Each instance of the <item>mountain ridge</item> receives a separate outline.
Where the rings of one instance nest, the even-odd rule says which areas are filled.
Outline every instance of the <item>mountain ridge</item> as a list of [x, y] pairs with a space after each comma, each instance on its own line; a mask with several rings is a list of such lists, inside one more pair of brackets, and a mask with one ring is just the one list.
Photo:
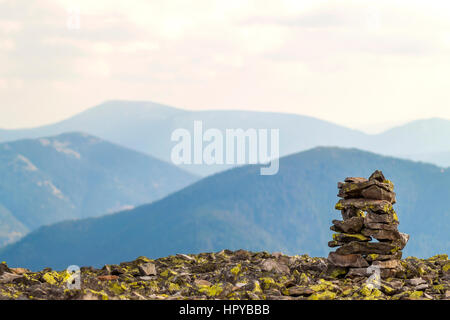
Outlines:
[[[396, 127], [378, 134], [369, 134], [334, 123], [313, 117], [287, 113], [247, 111], [243, 110], [206, 110], [194, 111], [171, 107], [163, 104], [143, 101], [112, 100], [86, 110], [74, 116], [51, 125], [23, 130], [0, 130], [0, 141], [14, 140], [18, 138], [54, 135], [69, 131], [82, 131], [129, 148], [148, 154], [165, 161], [171, 161], [171, 149], [175, 144], [171, 139], [171, 134], [175, 129], [184, 128], [193, 133], [193, 121], [198, 120], [203, 121], [204, 129], [215, 128], [223, 131], [228, 128], [280, 129], [280, 157], [320, 146], [335, 146], [349, 148], [356, 148], [381, 154], [420, 161], [431, 162], [443, 167], [450, 167], [450, 149], [446, 137], [450, 136], [450, 120], [435, 118], [419, 120]], [[232, 165], [181, 165], [180, 167], [193, 173], [204, 176], [233, 167]]]
[[[450, 244], [445, 222], [450, 221], [450, 212], [445, 201], [450, 197], [450, 172], [434, 165], [387, 157], [354, 149], [320, 147], [282, 158], [279, 173], [273, 176], [259, 176], [259, 165], [249, 165], [228, 170], [203, 179], [151, 204], [142, 205], [130, 210], [102, 217], [63, 222], [41, 228], [14, 244], [0, 250], [0, 257], [12, 264], [37, 268], [46, 266], [61, 267], [67, 264], [96, 265], [131, 259], [139, 254], [154, 258], [177, 253], [215, 251], [225, 248], [234, 249], [282, 251], [291, 254], [299, 251], [317, 256], [324, 255], [329, 251], [327, 244], [331, 234], [329, 227], [331, 220], [339, 215], [333, 208], [337, 200], [336, 183], [348, 176], [367, 176], [376, 169], [381, 169], [389, 180], [395, 182], [398, 202], [395, 207], [401, 222], [401, 230], [411, 235], [411, 239], [404, 251], [406, 255], [428, 256], [449, 250]], [[64, 252], [64, 247], [71, 247], [71, 252]], [[434, 203], [431, 211], [429, 203]]]

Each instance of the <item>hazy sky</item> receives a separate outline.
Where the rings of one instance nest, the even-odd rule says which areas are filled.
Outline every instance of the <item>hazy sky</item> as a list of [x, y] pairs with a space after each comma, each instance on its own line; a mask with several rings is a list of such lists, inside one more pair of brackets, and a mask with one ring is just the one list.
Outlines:
[[0, 128], [29, 127], [53, 122], [67, 117], [107, 100], [116, 99], [149, 100], [189, 109], [240, 109], [287, 112], [309, 115], [352, 127], [371, 131], [415, 119], [434, 117], [450, 118], [450, 1], [378, 0], [374, 1], [266, 0], [245, 1], [241, 0], [85, 0], [77, 1], [37, 0], [0, 0]]

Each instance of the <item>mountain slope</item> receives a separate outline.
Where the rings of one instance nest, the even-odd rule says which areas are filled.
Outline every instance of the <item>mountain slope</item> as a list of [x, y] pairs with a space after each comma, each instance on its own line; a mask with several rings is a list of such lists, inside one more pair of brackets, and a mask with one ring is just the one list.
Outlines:
[[124, 148], [85, 134], [71, 133], [57, 136], [32, 140], [23, 140], [0, 144], [0, 219], [1, 223], [0, 234], [0, 244], [18, 237], [29, 229], [67, 219], [88, 217], [116, 211], [126, 207], [150, 202], [160, 198], [195, 181], [196, 177], [169, 164], [129, 149]]
[[0, 258], [15, 266], [24, 266], [36, 269], [46, 266], [64, 268], [71, 264], [86, 265], [99, 265], [133, 259], [138, 256], [158, 257], [178, 253], [190, 253], [244, 248], [250, 250], [283, 251], [290, 254], [305, 253], [324, 256], [330, 251], [326, 243], [332, 238], [329, 228], [332, 219], [339, 218], [340, 213], [334, 209], [337, 191], [336, 183], [348, 176], [367, 176], [376, 169], [382, 169], [387, 177], [395, 183], [398, 203], [396, 207], [400, 221], [400, 230], [411, 235], [411, 239], [404, 252], [408, 255], [426, 256], [449, 251], [450, 243], [448, 228], [450, 213], [447, 202], [450, 196], [450, 172], [431, 165], [385, 157], [355, 149], [317, 148], [280, 159], [280, 173], [272, 176], [259, 176], [259, 166], [247, 166], [234, 169], [206, 178], [153, 204], [141, 206], [133, 210], [98, 218], [64, 222], [54, 225], [40, 228], [17, 243], [4, 248], [0, 253]]

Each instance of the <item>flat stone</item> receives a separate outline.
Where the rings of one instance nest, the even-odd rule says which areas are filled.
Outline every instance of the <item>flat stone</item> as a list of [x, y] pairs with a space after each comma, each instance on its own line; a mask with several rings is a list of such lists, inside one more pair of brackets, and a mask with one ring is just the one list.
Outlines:
[[365, 256], [365, 258], [368, 262], [377, 261], [383, 261], [388, 260], [401, 259], [402, 257], [402, 252], [400, 251], [398, 251], [393, 254], [386, 255], [380, 254], [369, 254]]
[[373, 185], [367, 188], [366, 188], [361, 191], [361, 196], [366, 199], [383, 200], [385, 200], [391, 203], [396, 203], [396, 195], [395, 193], [391, 191], [387, 191], [386, 189], [381, 187], [377, 185]]
[[288, 295], [296, 297], [297, 296], [308, 296], [314, 293], [315, 292], [311, 289], [307, 287], [303, 286], [296, 286], [288, 288]]
[[144, 263], [146, 264], [139, 265], [138, 268], [141, 275], [142, 276], [147, 276], [156, 275], [157, 273], [155, 264], [151, 263]]
[[378, 267], [384, 269], [392, 269], [399, 268], [401, 265], [399, 260], [387, 260], [385, 261], [373, 261], [372, 266]]
[[338, 201], [335, 207], [338, 210], [343, 210], [349, 208], [358, 209], [364, 211], [368, 211], [384, 213], [393, 213], [393, 208], [391, 203], [385, 200], [381, 200], [359, 199], [342, 199]]
[[327, 260], [331, 264], [335, 266], [344, 267], [356, 267], [354, 268], [368, 267], [369, 265], [367, 262], [361, 255], [357, 254], [352, 254], [342, 255], [335, 252], [330, 252]]
[[362, 217], [353, 217], [351, 218], [343, 221], [339, 220], [334, 220], [332, 221], [333, 225], [331, 230], [338, 232], [349, 233], [359, 233], [361, 230], [364, 224], [364, 218]]
[[421, 291], [425, 290], [429, 288], [429, 285], [425, 283], [426, 284], [422, 284], [415, 287], [416, 292], [417, 291]]
[[381, 213], [383, 214], [373, 212], [371, 211], [367, 211], [364, 222], [365, 225], [368, 225], [372, 223], [376, 223], [393, 224], [398, 223], [396, 220], [396, 216], [395, 216], [391, 213]]
[[364, 228], [361, 230], [361, 234], [366, 235], [364, 236], [372, 237], [378, 240], [389, 240], [393, 241], [401, 239], [401, 236], [398, 230], [392, 230], [372, 229]]
[[98, 276], [97, 279], [103, 281], [117, 280], [120, 277], [116, 275], [100, 275], [102, 276]]
[[341, 246], [345, 244], [344, 242], [341, 242], [333, 240], [328, 242], [328, 246], [332, 248]]
[[371, 237], [368, 237], [364, 235], [360, 234], [340, 233], [335, 233], [337, 234], [333, 234], [333, 240], [345, 243], [355, 241], [360, 241], [367, 242], [372, 240]]
[[[368, 228], [369, 229], [381, 230], [396, 231], [398, 230], [398, 225], [396, 224], [381, 223], [369, 222], [364, 222], [364, 227]], [[365, 217], [364, 220], [366, 220]]]
[[185, 254], [177, 254], [176, 256], [189, 261], [195, 261], [195, 259], [194, 258], [189, 256]]
[[347, 182], [343, 184], [338, 185], [339, 191], [337, 196], [346, 199], [351, 199], [362, 198], [376, 200], [385, 200], [391, 203], [395, 203], [396, 194], [393, 191], [393, 185], [386, 183], [382, 183], [375, 180], [370, 181], [365, 181], [357, 183]]
[[346, 183], [356, 183], [367, 182], [368, 180], [368, 179], [361, 177], [347, 177], [345, 180]]
[[195, 280], [194, 281], [195, 285], [200, 286], [211, 286], [212, 284], [212, 283], [206, 280], [201, 279], [197, 279]]
[[407, 280], [407, 283], [413, 286], [417, 286], [423, 284], [427, 283], [425, 282], [427, 281], [421, 278], [417, 277], [412, 279]]
[[390, 243], [384, 242], [360, 242], [352, 241], [354, 242], [347, 243], [336, 250], [336, 253], [341, 254], [366, 254], [364, 255], [371, 254], [392, 254], [398, 247]]

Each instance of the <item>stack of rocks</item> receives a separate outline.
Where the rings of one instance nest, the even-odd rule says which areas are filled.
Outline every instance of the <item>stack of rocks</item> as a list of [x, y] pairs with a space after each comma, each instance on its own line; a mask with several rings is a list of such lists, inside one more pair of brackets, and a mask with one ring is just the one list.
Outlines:
[[[396, 196], [394, 192], [394, 185], [390, 181], [386, 180], [382, 172], [377, 170], [368, 179], [362, 178], [347, 178], [344, 183], [338, 182], [339, 195], [342, 199], [336, 205], [336, 209], [341, 211], [343, 220], [332, 220], [333, 225], [330, 229], [336, 232], [333, 236], [333, 240], [327, 244], [331, 247], [338, 247], [336, 251], [329, 254], [328, 261], [331, 266], [345, 268], [344, 273], [348, 276], [366, 276], [372, 273], [375, 268], [379, 268], [381, 277], [393, 277], [401, 270], [400, 260], [402, 256], [402, 250], [409, 239], [409, 235], [399, 232], [397, 228], [399, 223], [397, 215], [393, 207], [396, 201]], [[378, 241], [372, 241], [372, 237]]]

